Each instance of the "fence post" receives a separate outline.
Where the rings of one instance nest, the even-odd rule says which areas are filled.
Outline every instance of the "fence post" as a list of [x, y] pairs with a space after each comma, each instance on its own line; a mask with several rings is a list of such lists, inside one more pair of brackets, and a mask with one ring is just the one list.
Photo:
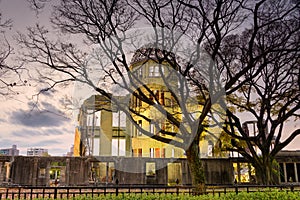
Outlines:
[[176, 193], [178, 197], [179, 194], [179, 179], [176, 179]]
[[[21, 188], [19, 186], [18, 191], [18, 199], [21, 199]], [[1, 198], [0, 197], [0, 199], [1, 199]]]
[[69, 188], [67, 188], [67, 200], [69, 197]]
[[238, 194], [238, 188], [239, 187], [235, 186], [235, 193]]
[[8, 199], [8, 197], [9, 189], [7, 187], [6, 192], [6, 199]]
[[118, 189], [119, 180], [117, 178], [115, 182], [116, 184], [116, 196], [118, 196], [118, 191], [119, 187]]
[[54, 199], [57, 199], [57, 187], [55, 187], [54, 190]]
[[292, 183], [290, 188], [291, 192], [294, 192], [294, 187]]
[[237, 181], [235, 178], [234, 183], [235, 189], [235, 193], [238, 194], [238, 190]]

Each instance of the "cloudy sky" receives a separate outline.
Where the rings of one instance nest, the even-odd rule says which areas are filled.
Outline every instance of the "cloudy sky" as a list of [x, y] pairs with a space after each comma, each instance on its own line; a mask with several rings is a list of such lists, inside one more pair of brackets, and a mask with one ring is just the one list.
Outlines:
[[[48, 149], [51, 155], [62, 155], [68, 152], [74, 140], [74, 131], [76, 124], [74, 117], [74, 111], [70, 99], [74, 98], [74, 87], [71, 85], [58, 87], [56, 90], [42, 94], [37, 98], [36, 94], [42, 86], [30, 79], [26, 85], [17, 89], [20, 94], [7, 97], [0, 97], [0, 148], [6, 148], [10, 147], [15, 143], [20, 150], [22, 155], [25, 155], [27, 148], [35, 147]], [[16, 31], [23, 32], [27, 26], [33, 25], [38, 22], [44, 25], [48, 25], [48, 17], [51, 10], [46, 10], [38, 16], [32, 11], [29, 8], [26, 0], [0, 0], [0, 10], [4, 18], [12, 18], [14, 27], [6, 32], [6, 37], [10, 40]], [[291, 150], [300, 149], [300, 136], [293, 142], [285, 149]], [[299, 128], [300, 123], [291, 121], [284, 132], [289, 133], [296, 128]]]
[[[68, 152], [74, 140], [74, 131], [76, 123], [73, 119], [73, 113], [69, 106], [67, 109], [65, 105], [70, 105], [69, 99], [72, 97], [73, 89], [72, 85], [58, 88], [54, 91], [35, 96], [41, 86], [33, 80], [27, 79], [28, 83], [24, 86], [16, 89], [19, 93], [19, 95], [0, 97], [1, 102], [0, 105], [0, 148], [8, 148], [16, 144], [22, 155], [26, 155], [27, 148], [35, 147], [48, 149], [51, 155], [62, 155]], [[33, 25], [37, 22], [47, 24], [47, 12], [43, 13], [37, 17], [28, 7], [26, 0], [0, 0], [0, 11], [3, 15], [3, 18], [9, 18], [13, 20], [13, 28], [5, 33], [6, 37], [10, 40], [16, 31], [23, 32], [27, 26]]]

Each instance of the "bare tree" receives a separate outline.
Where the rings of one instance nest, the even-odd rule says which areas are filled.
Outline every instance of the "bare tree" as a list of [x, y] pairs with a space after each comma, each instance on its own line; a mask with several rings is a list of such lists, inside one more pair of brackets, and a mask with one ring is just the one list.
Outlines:
[[[0, 43], [1, 47], [0, 52], [0, 94], [1, 96], [5, 96], [11, 94], [15, 94], [19, 93], [15, 91], [14, 92], [13, 87], [22, 85], [26, 84], [27, 81], [23, 81], [21, 78], [20, 74], [22, 69], [23, 69], [22, 64], [13, 63], [9, 62], [14, 52], [14, 50], [11, 44], [11, 42], [6, 36], [6, 32], [7, 30], [12, 28], [12, 20], [3, 18], [2, 13], [0, 13]], [[0, 3], [1, 5], [1, 0]]]
[[38, 13], [43, 10], [46, 4], [47, 3], [51, 1], [51, 0], [27, 0], [27, 1], [29, 4], [30, 8], [36, 12], [36, 14], [40, 14]]
[[[278, 167], [275, 162], [275, 157], [279, 151], [286, 147], [296, 137], [300, 134], [300, 128], [292, 131], [287, 129], [287, 122], [290, 120], [297, 120], [299, 117], [299, 72], [298, 65], [293, 58], [288, 58], [292, 60], [279, 61], [275, 64], [269, 64], [260, 75], [260, 79], [253, 80], [246, 86], [241, 91], [242, 96], [237, 96], [230, 100], [236, 109], [248, 115], [251, 120], [242, 122], [237, 116], [228, 110], [228, 118], [230, 126], [226, 127], [226, 132], [232, 137], [231, 144], [225, 144], [226, 150], [235, 151], [239, 153], [254, 165], [256, 172], [257, 182], [263, 184], [273, 184], [278, 182]], [[252, 129], [249, 135], [249, 125]], [[251, 126], [255, 126], [254, 131]]]
[[11, 91], [11, 87], [15, 85], [17, 83], [11, 83], [11, 81], [7, 79], [9, 75], [8, 75], [11, 71], [15, 71], [16, 69], [12, 67], [8, 66], [6, 62], [9, 56], [12, 52], [12, 48], [5, 36], [4, 31], [9, 28], [11, 27], [11, 20], [3, 20], [2, 14], [0, 12], [0, 28], [1, 38], [0, 42], [1, 46], [0, 55], [0, 93], [1, 95], [5, 95], [9, 93]]
[[[273, 184], [278, 182], [278, 166], [276, 166], [275, 159], [276, 154], [290, 143], [294, 138], [300, 134], [300, 129], [296, 129], [290, 133], [285, 132], [286, 123], [290, 120], [294, 120], [299, 118], [300, 99], [299, 64], [299, 40], [300, 26], [299, 3], [286, 4], [280, 1], [274, 2], [264, 2], [265, 5], [264, 10], [257, 9], [255, 13], [258, 16], [257, 27], [262, 27], [261, 30], [249, 29], [245, 34], [256, 32], [255, 45], [252, 50], [248, 49], [243, 49], [247, 52], [251, 52], [255, 55], [262, 55], [262, 58], [257, 65], [264, 67], [256, 77], [254, 74], [256, 72], [251, 70], [243, 75], [242, 80], [247, 80], [243, 86], [239, 88], [237, 93], [229, 95], [228, 99], [233, 107], [227, 111], [229, 125], [225, 129], [228, 134], [232, 137], [232, 143], [227, 145], [227, 150], [236, 151], [252, 163], [256, 171], [257, 182], [261, 184]], [[243, 122], [237, 116], [241, 112], [248, 117], [249, 121]], [[230, 43], [243, 40], [243, 37], [228, 38]], [[224, 55], [231, 55], [233, 50], [224, 49]], [[254, 123], [257, 132], [253, 133], [249, 126]], [[244, 61], [248, 62], [249, 57], [244, 56]], [[284, 132], [288, 137], [283, 139]]]
[[[260, 51], [257, 46], [262, 34], [266, 32], [271, 34], [273, 30], [267, 29], [271, 24], [285, 22], [287, 17], [292, 15], [297, 8], [294, 4], [284, 11], [267, 6], [268, 1], [264, 0], [259, 2], [245, 1], [168, 1], [164, 2], [156, 1], [140, 1], [112, 0], [104, 1], [82, 0], [65, 0], [56, 6], [52, 21], [55, 26], [75, 39], [67, 42], [59, 36], [57, 40], [53, 41], [49, 31], [39, 25], [28, 29], [28, 35], [20, 34], [19, 39], [20, 43], [25, 49], [23, 57], [26, 62], [40, 64], [43, 70], [43, 78], [49, 81], [50, 89], [60, 83], [68, 81], [79, 81], [92, 87], [95, 91], [111, 100], [120, 109], [125, 112], [130, 119], [142, 133], [156, 140], [176, 146], [185, 150], [192, 176], [193, 185], [202, 193], [205, 188], [205, 177], [200, 158], [199, 142], [201, 137], [208, 133], [208, 121], [212, 122], [212, 126], [221, 126], [225, 107], [224, 94], [231, 95], [251, 80], [256, 80], [269, 61], [263, 62], [271, 53], [286, 51], [275, 44], [270, 50]], [[177, 113], [171, 112], [149, 87], [133, 68], [136, 59], [140, 62], [145, 59], [161, 65], [167, 65], [168, 73], [160, 67], [155, 73], [162, 78], [162, 84], [167, 87], [174, 103], [178, 108]], [[135, 120], [137, 115], [151, 123], [154, 119], [138, 111], [127, 102], [121, 102], [111, 94], [111, 85], [122, 89], [153, 109], [176, 128], [176, 132], [161, 129], [158, 122], [153, 121], [160, 134], [154, 134], [148, 130], [141, 128]], [[138, 38], [146, 32], [152, 32], [146, 39], [150, 45], [141, 44]], [[174, 88], [170, 83], [172, 79], [170, 75], [175, 75], [178, 85]], [[59, 78], [48, 75], [54, 71], [61, 73], [65, 76]], [[276, 18], [265, 16], [270, 11], [278, 13]], [[127, 56], [128, 52], [136, 52], [131, 61]], [[198, 105], [197, 110], [189, 109], [191, 104]], [[150, 26], [146, 29], [138, 29], [142, 24]], [[78, 45], [78, 37], [83, 41]]]

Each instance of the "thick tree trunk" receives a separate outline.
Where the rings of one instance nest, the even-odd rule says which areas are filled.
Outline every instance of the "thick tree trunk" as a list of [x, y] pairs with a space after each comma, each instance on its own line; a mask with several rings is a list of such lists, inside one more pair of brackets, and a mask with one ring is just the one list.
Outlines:
[[193, 141], [190, 147], [186, 150], [186, 154], [192, 180], [192, 184], [195, 188], [194, 190], [194, 194], [199, 195], [201, 194], [205, 194], [205, 176], [203, 167], [200, 158], [199, 154], [200, 156], [199, 142], [195, 141]]
[[276, 167], [273, 163], [273, 160], [268, 159], [264, 159], [263, 162], [263, 164], [254, 164], [255, 169], [256, 173], [257, 183], [263, 185], [270, 185], [277, 184], [278, 182], [278, 172], [277, 165]]

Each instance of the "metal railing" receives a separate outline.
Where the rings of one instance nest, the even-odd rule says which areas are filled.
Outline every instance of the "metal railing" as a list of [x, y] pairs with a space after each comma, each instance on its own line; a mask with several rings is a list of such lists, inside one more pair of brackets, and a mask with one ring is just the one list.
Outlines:
[[[134, 194], [173, 194], [177, 195], [182, 194], [193, 194], [194, 188], [190, 186], [171, 186], [149, 185], [115, 185], [111, 186], [77, 186], [69, 187], [65, 186], [53, 187], [42, 187], [22, 186], [4, 187], [0, 187], [0, 199], [23, 199], [46, 198], [56, 199], [61, 198], [72, 198], [78, 196], [87, 196], [96, 197], [102, 195], [118, 195], [127, 193]], [[267, 185], [269, 186], [261, 185], [206, 185], [206, 194], [212, 194], [216, 196], [220, 196], [227, 193], [234, 193], [245, 192], [270, 191], [275, 189], [283, 191], [288, 192], [300, 191], [300, 185], [291, 184], [289, 185]]]

